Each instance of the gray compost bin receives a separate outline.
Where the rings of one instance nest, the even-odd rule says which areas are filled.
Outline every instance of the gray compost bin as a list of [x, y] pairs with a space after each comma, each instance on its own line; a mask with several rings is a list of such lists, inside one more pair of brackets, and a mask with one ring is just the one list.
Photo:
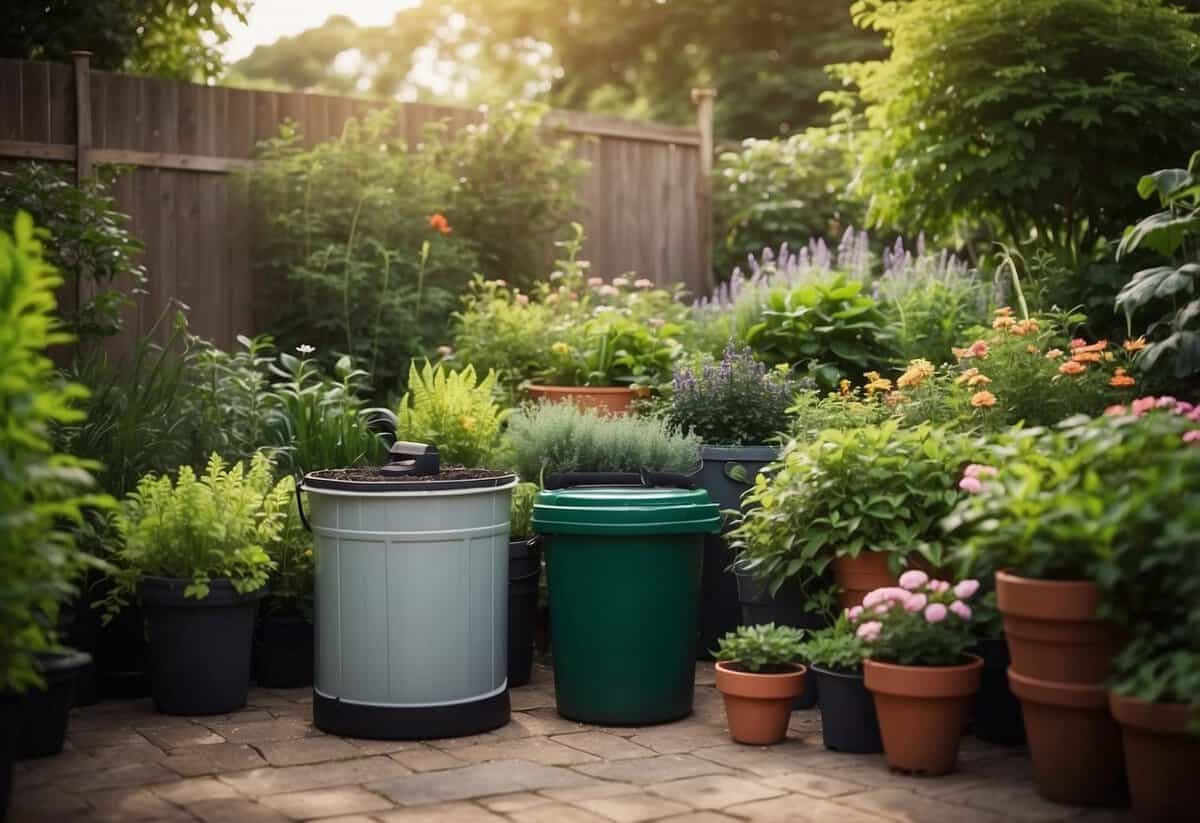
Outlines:
[[505, 725], [510, 715], [507, 675], [508, 540], [513, 473], [439, 467], [436, 447], [398, 442], [384, 467], [313, 472], [304, 477], [309, 523], [314, 536], [315, 582], [315, 639], [314, 724], [332, 734], [379, 739], [426, 739], [476, 734]]

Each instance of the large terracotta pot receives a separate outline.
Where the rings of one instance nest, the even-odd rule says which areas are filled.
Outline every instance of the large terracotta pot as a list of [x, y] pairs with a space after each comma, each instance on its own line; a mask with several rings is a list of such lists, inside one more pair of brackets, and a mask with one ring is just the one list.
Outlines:
[[1197, 766], [1200, 761], [1200, 735], [1188, 731], [1194, 708], [1184, 704], [1151, 703], [1115, 694], [1109, 694], [1111, 713], [1121, 726], [1133, 810], [1136, 818], [1147, 823], [1182, 823], [1200, 818], [1200, 781]]
[[794, 699], [804, 688], [806, 668], [799, 664], [791, 671], [780, 673], [756, 673], [736, 670], [725, 662], [717, 662], [716, 667], [716, 686], [723, 696], [731, 735], [734, 741], [754, 745], [770, 745], [781, 742], [786, 736]]
[[622, 414], [627, 413], [632, 402], [642, 391], [629, 387], [580, 387], [533, 385], [528, 390], [533, 399], [556, 403], [565, 402], [572, 402], [580, 408], [593, 409], [609, 414]]
[[980, 687], [983, 661], [970, 654], [970, 661], [962, 665], [943, 667], [904, 666], [868, 660], [864, 662], [864, 677], [866, 688], [873, 693], [886, 760], [890, 768], [931, 776], [946, 774], [954, 768], [963, 731], [969, 719], [973, 696]]
[[1100, 596], [1098, 588], [1089, 581], [1053, 581], [1024, 578], [1005, 572], [997, 572], [997, 605], [1003, 616], [1003, 623], [1014, 671], [1026, 677], [1057, 683], [1091, 685], [1102, 683], [1111, 675], [1111, 663], [1121, 644], [1121, 635], [1113, 624], [1097, 618]]
[[1036, 785], [1041, 794], [1052, 801], [1069, 804], [1113, 806], [1124, 805], [1127, 798], [1120, 732], [1109, 713], [1107, 691], [1103, 685], [1057, 683], [1024, 676], [1016, 671], [1015, 663], [1009, 670], [1010, 686], [1021, 702]]
[[886, 552], [864, 551], [856, 557], [842, 556], [834, 558], [831, 565], [835, 581], [839, 587], [839, 605], [844, 609], [860, 605], [866, 594], [877, 588], [898, 585], [898, 577], [890, 571], [888, 563], [890, 555]]

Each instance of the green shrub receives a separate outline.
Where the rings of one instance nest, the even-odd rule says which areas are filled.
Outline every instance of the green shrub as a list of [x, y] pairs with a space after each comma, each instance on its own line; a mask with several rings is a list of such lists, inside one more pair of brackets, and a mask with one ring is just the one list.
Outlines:
[[661, 420], [624, 416], [603, 416], [594, 410], [581, 410], [570, 404], [542, 404], [518, 409], [509, 420], [509, 437], [513, 446], [517, 471], [527, 481], [538, 482], [546, 475], [568, 472], [636, 472], [643, 469], [670, 472], [691, 472], [699, 465], [699, 439], [693, 435], [680, 435]]
[[717, 660], [734, 664], [740, 670], [758, 673], [779, 673], [791, 671], [800, 658], [804, 634], [803, 630], [768, 623], [754, 626], [741, 626], [718, 640]]
[[83, 414], [73, 406], [87, 393], [80, 385], [60, 379], [45, 352], [49, 347], [71, 341], [55, 318], [55, 289], [63, 282], [46, 262], [30, 216], [21, 212], [14, 220], [12, 234], [0, 230], [0, 433], [0, 692], [18, 693], [41, 682], [33, 664], [33, 655], [54, 645], [59, 604], [74, 592], [74, 584], [90, 560], [78, 550], [71, 525], [81, 523], [85, 509], [112, 505], [112, 499], [90, 493], [94, 464], [56, 452], [51, 441], [52, 426], [79, 423]]
[[730, 446], [765, 445], [775, 441], [787, 424], [786, 414], [795, 388], [786, 375], [777, 370], [768, 371], [763, 364], [755, 360], [749, 349], [738, 350], [728, 346], [719, 365], [707, 361], [696, 370], [685, 368], [676, 372], [673, 384], [674, 391], [664, 413], [665, 418], [677, 429], [697, 435], [705, 444]]
[[114, 553], [113, 591], [104, 600], [109, 617], [127, 603], [143, 577], [154, 576], [188, 579], [185, 596], [200, 599], [207, 597], [212, 579], [227, 579], [238, 593], [248, 593], [264, 587], [275, 564], [267, 550], [281, 536], [294, 496], [288, 480], [274, 484], [270, 459], [260, 454], [253, 457], [248, 470], [242, 462], [229, 467], [215, 454], [202, 475], [198, 476], [187, 466], [180, 467], [176, 481], [167, 476], [146, 476], [124, 502], [116, 520], [122, 544]]
[[510, 540], [526, 540], [534, 536], [532, 524], [533, 510], [540, 487], [536, 483], [524, 482], [518, 484], [513, 490], [510, 523]]
[[864, 642], [855, 635], [855, 628], [843, 613], [832, 626], [811, 632], [801, 647], [801, 657], [807, 663], [832, 671], [844, 673], [853, 673], [861, 671], [863, 659], [869, 654]]
[[483, 380], [478, 380], [474, 367], [470, 365], [459, 371], [452, 371], [440, 364], [433, 366], [427, 360], [422, 369], [412, 366], [408, 381], [408, 391], [401, 400], [395, 416], [396, 439], [437, 445], [442, 463], [474, 467], [487, 465], [498, 448], [502, 427], [508, 414], [495, 400], [496, 372], [489, 372]]
[[1114, 660], [1115, 693], [1152, 703], [1175, 703], [1191, 706], [1193, 714], [1190, 730], [1194, 733], [1200, 733], [1200, 649], [1196, 648], [1194, 634], [1188, 645], [1171, 647], [1179, 638], [1139, 637], [1128, 644]]
[[510, 289], [503, 280], [487, 280], [477, 276], [462, 297], [462, 308], [455, 314], [456, 322], [453, 345], [445, 347], [445, 355], [463, 366], [468, 364], [485, 373], [495, 372], [510, 400], [515, 400], [518, 387], [545, 368], [552, 342], [553, 310], [551, 306], [532, 301], [518, 289]]
[[295, 480], [291, 477], [283, 477], [271, 493], [280, 504], [285, 493], [289, 498], [278, 537], [266, 544], [265, 549], [273, 564], [269, 578], [269, 593], [263, 604], [264, 611], [271, 614], [299, 615], [311, 622], [313, 614], [314, 580], [313, 536], [301, 519], [295, 495]]
[[228, 461], [234, 462], [249, 458], [268, 442], [272, 428], [279, 424], [280, 404], [272, 392], [268, 371], [274, 360], [273, 338], [263, 335], [250, 338], [239, 334], [237, 338], [238, 350], [227, 352], [206, 341], [192, 337], [190, 342], [194, 355], [189, 361], [190, 383], [202, 454], [209, 455], [215, 452]]

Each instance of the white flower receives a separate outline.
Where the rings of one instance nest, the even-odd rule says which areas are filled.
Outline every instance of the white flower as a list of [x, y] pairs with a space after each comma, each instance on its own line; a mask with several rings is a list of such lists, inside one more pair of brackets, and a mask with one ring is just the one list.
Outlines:
[[315, 347], [307, 344], [301, 344], [296, 347], [296, 351], [303, 355], [307, 355], [312, 353], [316, 351]]

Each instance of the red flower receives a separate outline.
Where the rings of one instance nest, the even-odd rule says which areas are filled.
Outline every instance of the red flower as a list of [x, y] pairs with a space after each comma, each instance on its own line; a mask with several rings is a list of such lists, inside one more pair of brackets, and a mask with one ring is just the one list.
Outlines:
[[429, 225], [431, 229], [438, 232], [443, 235], [448, 235], [452, 233], [452, 229], [445, 216], [440, 213], [435, 213], [429, 219]]

